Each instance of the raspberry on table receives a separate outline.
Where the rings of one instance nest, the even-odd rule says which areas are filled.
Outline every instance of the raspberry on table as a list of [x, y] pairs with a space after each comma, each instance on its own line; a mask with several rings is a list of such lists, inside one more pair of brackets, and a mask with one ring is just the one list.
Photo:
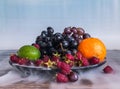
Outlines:
[[57, 82], [65, 83], [69, 81], [67, 76], [63, 74], [59, 73], [56, 75], [56, 78]]
[[103, 69], [104, 73], [112, 73], [113, 72], [113, 68], [110, 66], [108, 65]]

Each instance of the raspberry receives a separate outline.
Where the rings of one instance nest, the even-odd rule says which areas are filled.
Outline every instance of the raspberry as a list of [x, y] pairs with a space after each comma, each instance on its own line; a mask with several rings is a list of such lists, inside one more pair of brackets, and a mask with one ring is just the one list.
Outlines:
[[57, 63], [58, 61], [59, 63], [60, 58], [56, 56], [52, 56], [51, 60]]
[[89, 59], [89, 63], [92, 65], [97, 64], [99, 63], [99, 59], [95, 57], [91, 57], [93, 58]]
[[88, 66], [89, 64], [88, 60], [84, 57], [83, 56], [81, 62], [82, 60], [82, 66]]
[[72, 61], [68, 63], [70, 67], [74, 66], [74, 62]]
[[73, 61], [74, 61], [74, 56], [70, 54], [66, 54], [65, 57], [66, 55], [66, 59]]
[[34, 62], [35, 67], [36, 66], [40, 66], [42, 62], [42, 60], [38, 60]]
[[14, 54], [10, 56], [10, 60], [14, 63], [18, 63], [19, 61], [19, 57], [15, 54]]
[[26, 65], [28, 62], [28, 60], [24, 58], [20, 58], [18, 62], [18, 64], [22, 65]]
[[61, 66], [61, 62], [59, 62], [61, 61], [57, 62], [57, 66], [60, 70]]
[[61, 72], [62, 73], [66, 75], [68, 75], [70, 72], [71, 71], [62, 69]]
[[76, 54], [76, 58], [77, 60], [81, 60], [82, 58], [82, 54], [78, 51]]
[[59, 73], [58, 73], [56, 77], [57, 82], [65, 83], [68, 82], [68, 77], [66, 75]]
[[40, 46], [37, 44], [33, 43], [32, 46], [37, 47], [35, 48], [40, 49]]
[[64, 63], [66, 62], [61, 62], [61, 66], [60, 64], [61, 68], [60, 66], [61, 71], [63, 74], [68, 75], [70, 73], [71, 69], [69, 65], [70, 64]]
[[45, 55], [44, 54], [44, 58], [42, 59], [44, 62], [48, 62], [49, 58], [50, 60], [49, 56]]
[[107, 66], [103, 69], [104, 73], [112, 73], [113, 71], [112, 67], [108, 65], [109, 66]]

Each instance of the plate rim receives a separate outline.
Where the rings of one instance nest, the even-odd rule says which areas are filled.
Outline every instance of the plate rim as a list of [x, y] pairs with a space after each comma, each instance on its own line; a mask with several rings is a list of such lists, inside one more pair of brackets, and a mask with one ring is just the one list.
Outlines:
[[[13, 63], [13, 62], [9, 60], [9, 64], [14, 67], [20, 67], [25, 68], [34, 69], [47, 70], [59, 70], [56, 68], [49, 68], [41, 66], [27, 65], [20, 65], [16, 63]], [[91, 65], [85, 66], [75, 67], [71, 67], [71, 70], [76, 70], [89, 69], [98, 67], [106, 63], [106, 60], [98, 64]]]

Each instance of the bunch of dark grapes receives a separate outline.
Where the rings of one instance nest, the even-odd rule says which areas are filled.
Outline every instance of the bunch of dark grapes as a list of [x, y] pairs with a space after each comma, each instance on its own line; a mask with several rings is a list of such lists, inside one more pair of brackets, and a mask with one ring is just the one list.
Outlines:
[[54, 33], [54, 29], [52, 27], [48, 27], [47, 30], [42, 31], [40, 35], [36, 38], [36, 45], [37, 43], [40, 47], [41, 54], [42, 56], [46, 55], [51, 56], [56, 53], [57, 53], [63, 56], [64, 55], [67, 53], [74, 54], [77, 52], [77, 47], [79, 43], [80, 43], [82, 39], [88, 38], [91, 36], [87, 33], [85, 33], [85, 30], [81, 28], [71, 27], [66, 27], [63, 32], [64, 33], [58, 33], [60, 32]]

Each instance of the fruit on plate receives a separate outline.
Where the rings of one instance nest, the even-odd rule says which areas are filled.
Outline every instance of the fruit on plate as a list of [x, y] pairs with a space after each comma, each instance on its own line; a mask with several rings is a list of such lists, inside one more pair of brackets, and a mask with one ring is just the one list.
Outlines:
[[90, 58], [95, 57], [99, 59], [101, 63], [102, 62], [105, 60], [106, 54], [106, 48], [104, 44], [100, 39], [91, 37], [92, 38], [87, 38], [81, 41], [79, 45], [78, 44], [78, 49], [82, 54], [82, 55], [88, 59], [92, 59]]
[[19, 49], [17, 53], [18, 55], [18, 57], [23, 58], [25, 58], [29, 60], [34, 61], [39, 59], [41, 54], [40, 55], [40, 51], [35, 47], [30, 45], [25, 45], [23, 46]]
[[[57, 82], [67, 82], [69, 81], [74, 82], [78, 80], [78, 76], [77, 73], [73, 72], [72, 67], [87, 67], [87, 66], [99, 64], [99, 63], [104, 61], [106, 56], [106, 48], [104, 44], [100, 39], [91, 37], [92, 36], [88, 33], [86, 33], [84, 29], [80, 27], [66, 27], [63, 32], [64, 33], [57, 32], [55, 33], [53, 28], [52, 27], [48, 27], [47, 30], [43, 30], [40, 35], [38, 35], [35, 41], [32, 45], [25, 45], [20, 48], [17, 53], [10, 56], [10, 58], [11, 62], [16, 63], [20, 65], [30, 65], [38, 67], [40, 66], [48, 68], [56, 68], [59, 70], [57, 74], [56, 73], [56, 78]], [[108, 68], [103, 71], [107, 72], [111, 72], [111, 70], [109, 66]]]

